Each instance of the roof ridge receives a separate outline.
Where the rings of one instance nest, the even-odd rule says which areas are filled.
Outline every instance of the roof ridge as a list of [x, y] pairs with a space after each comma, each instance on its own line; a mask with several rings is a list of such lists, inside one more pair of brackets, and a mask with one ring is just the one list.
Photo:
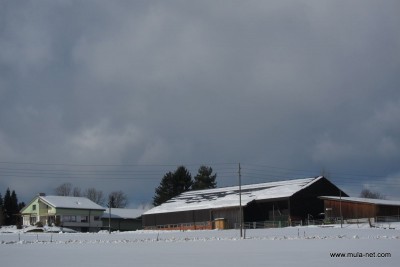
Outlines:
[[[279, 184], [285, 185], [286, 183], [291, 182], [297, 181], [300, 183], [301, 181], [310, 180], [305, 186], [314, 181], [318, 179], [324, 177], [322, 176], [317, 176], [319, 177], [300, 178], [285, 180], [267, 182], [261, 183], [249, 184], [241, 185], [242, 189], [250, 189], [257, 188], [257, 186], [260, 186], [260, 189], [266, 187], [271, 186], [271, 187], [275, 186], [279, 186]], [[230, 186], [214, 188], [207, 189], [195, 190], [186, 191], [180, 194], [181, 195], [188, 195], [195, 194], [208, 191], [211, 193], [215, 191], [216, 192], [228, 190], [239, 190], [239, 186], [237, 185], [233, 185], [235, 186]]]

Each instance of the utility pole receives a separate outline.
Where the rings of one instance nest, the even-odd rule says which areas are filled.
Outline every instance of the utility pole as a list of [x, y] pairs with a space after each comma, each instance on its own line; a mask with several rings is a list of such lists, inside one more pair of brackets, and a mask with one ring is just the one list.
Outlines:
[[111, 201], [109, 204], [109, 234], [111, 234]]
[[241, 167], [239, 162], [239, 168], [238, 172], [239, 176], [239, 212], [240, 228], [240, 237], [243, 238], [243, 214], [242, 209], [241, 192]]
[[114, 203], [114, 196], [111, 196], [109, 200], [109, 234], [111, 234], [111, 207]]
[[343, 228], [343, 223], [342, 208], [342, 193], [341, 195], [342, 191], [340, 189], [340, 216], [341, 224], [341, 228]]

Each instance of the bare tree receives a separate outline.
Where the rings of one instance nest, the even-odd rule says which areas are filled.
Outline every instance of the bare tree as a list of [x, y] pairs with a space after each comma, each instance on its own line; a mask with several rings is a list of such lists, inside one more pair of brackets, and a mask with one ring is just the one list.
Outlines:
[[364, 198], [379, 199], [385, 199], [385, 196], [378, 192], [369, 190], [370, 189], [363, 189], [360, 194], [360, 197]]
[[71, 194], [72, 188], [72, 184], [70, 183], [65, 183], [63, 184], [62, 184], [56, 188], [55, 189], [55, 194], [59, 196], [70, 196]]
[[83, 195], [94, 202], [100, 205], [104, 205], [105, 199], [101, 190], [97, 190], [94, 188], [90, 188], [86, 189]]
[[82, 196], [81, 189], [77, 187], [74, 187], [72, 194], [74, 197], [80, 197]]
[[143, 210], [147, 211], [148, 210], [149, 210], [154, 207], [152, 203], [148, 202], [148, 203], [141, 202], [143, 203], [139, 204], [137, 208]]
[[108, 198], [109, 204], [110, 207], [111, 205], [111, 208], [125, 208], [128, 204], [128, 199], [126, 195], [126, 194], [121, 191], [115, 191], [110, 193]]

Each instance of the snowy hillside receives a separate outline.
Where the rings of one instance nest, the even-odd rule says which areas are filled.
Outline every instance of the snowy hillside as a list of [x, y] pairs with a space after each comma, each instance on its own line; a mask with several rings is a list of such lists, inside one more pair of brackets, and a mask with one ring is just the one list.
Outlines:
[[336, 227], [295, 227], [275, 229], [246, 230], [246, 239], [240, 239], [238, 230], [232, 230], [188, 231], [184, 232], [172, 231], [141, 231], [120, 233], [116, 232], [110, 234], [106, 232], [98, 233], [25, 233], [15, 229], [6, 228], [0, 229], [0, 256], [2, 260], [2, 266], [23, 266], [27, 264], [37, 266], [117, 266], [121, 265], [142, 266], [301, 266], [378, 266], [396, 266], [400, 258], [400, 224], [382, 225], [382, 228], [371, 228], [367, 225], [346, 225], [342, 228]]

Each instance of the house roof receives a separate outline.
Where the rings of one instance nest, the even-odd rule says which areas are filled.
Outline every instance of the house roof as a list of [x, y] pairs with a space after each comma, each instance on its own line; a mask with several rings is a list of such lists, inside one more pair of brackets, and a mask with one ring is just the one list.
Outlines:
[[[194, 191], [190, 191], [183, 193], [178, 196], [171, 199], [159, 206], [153, 208], [144, 213], [144, 215], [182, 211], [208, 209], [213, 209], [225, 207], [239, 207], [239, 186], [234, 186], [230, 187]], [[279, 199], [291, 197], [292, 195], [305, 188], [324, 177], [322, 176], [315, 178], [309, 178], [290, 180], [257, 184], [245, 185], [241, 186], [241, 201], [243, 206], [246, 206], [250, 201]]]
[[363, 203], [379, 205], [396, 206], [400, 206], [400, 201], [389, 200], [377, 199], [364, 198], [350, 197], [342, 197], [326, 196], [322, 196], [319, 198], [329, 200], [334, 200], [359, 203]]
[[80, 197], [60, 196], [39, 196], [39, 199], [51, 206], [55, 208], [77, 209], [102, 210], [106, 210], [103, 207], [84, 197]]
[[[136, 219], [140, 217], [141, 217], [144, 212], [144, 210], [142, 209], [134, 209], [116, 208], [112, 208], [111, 211], [111, 218], [126, 219]], [[106, 210], [103, 214], [102, 218], [109, 218], [109, 209], [107, 208], [105, 208]]]

